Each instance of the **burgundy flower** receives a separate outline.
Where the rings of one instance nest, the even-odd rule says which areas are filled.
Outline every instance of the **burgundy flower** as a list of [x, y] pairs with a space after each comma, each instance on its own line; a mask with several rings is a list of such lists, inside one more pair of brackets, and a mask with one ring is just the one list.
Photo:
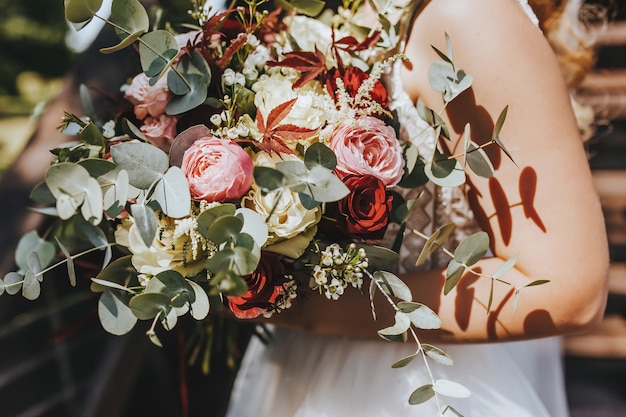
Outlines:
[[372, 242], [381, 240], [387, 227], [392, 206], [392, 196], [387, 194], [385, 186], [382, 181], [371, 175], [360, 176], [352, 175], [344, 178], [344, 182], [350, 190], [350, 194], [338, 202], [338, 213], [337, 218], [338, 226], [350, 235], [364, 240]]
[[236, 317], [242, 319], [252, 319], [271, 311], [279, 298], [285, 294], [285, 284], [289, 282], [285, 272], [284, 266], [279, 256], [267, 252], [263, 252], [257, 270], [244, 278], [248, 287], [248, 291], [244, 294], [240, 296], [227, 295], [227, 299], [229, 307]]

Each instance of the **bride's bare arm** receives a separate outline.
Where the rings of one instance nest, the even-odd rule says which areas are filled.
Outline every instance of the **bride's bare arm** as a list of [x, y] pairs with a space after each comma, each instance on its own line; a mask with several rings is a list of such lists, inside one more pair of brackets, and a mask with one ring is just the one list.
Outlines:
[[[429, 65], [436, 58], [430, 44], [445, 50], [444, 31], [451, 35], [455, 64], [474, 76], [474, 87], [448, 108], [446, 115], [451, 128], [460, 134], [466, 122], [471, 122], [473, 139], [479, 143], [490, 139], [494, 121], [505, 106], [510, 106], [501, 137], [518, 166], [498, 152], [494, 152], [496, 176], [488, 180], [472, 176], [470, 194], [475, 212], [484, 230], [489, 232], [495, 257], [480, 261], [476, 266], [485, 274], [491, 274], [510, 257], [517, 256], [516, 267], [503, 278], [515, 286], [522, 286], [535, 280], [551, 280], [548, 284], [522, 289], [516, 312], [513, 307], [513, 287], [496, 284], [492, 310], [488, 315], [485, 308], [489, 295], [490, 280], [467, 273], [454, 291], [443, 296], [444, 271], [438, 270], [404, 276], [413, 290], [414, 298], [436, 309], [444, 324], [442, 331], [424, 333], [425, 337], [452, 342], [523, 339], [586, 330], [601, 318], [605, 307], [608, 254], [603, 218], [565, 86], [555, 59], [543, 35], [529, 20], [515, 0], [436, 0], [429, 3], [417, 19], [406, 51], [414, 66], [404, 74], [404, 84], [413, 98], [421, 97], [430, 108], [439, 109], [443, 104], [439, 95], [431, 90], [428, 80]], [[375, 323], [368, 316], [368, 297], [355, 292], [343, 296], [340, 302], [327, 301], [321, 297], [310, 297], [302, 308], [279, 315], [276, 321], [320, 332], [367, 336], [390, 323], [392, 311]]]

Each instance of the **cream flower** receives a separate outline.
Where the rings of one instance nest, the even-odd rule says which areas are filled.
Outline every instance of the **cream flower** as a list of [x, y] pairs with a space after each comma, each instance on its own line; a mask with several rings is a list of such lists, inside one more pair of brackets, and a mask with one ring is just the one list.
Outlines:
[[158, 213], [158, 229], [157, 234], [150, 247], [146, 246], [132, 217], [123, 220], [115, 232], [115, 239], [117, 243], [128, 248], [132, 254], [132, 262], [139, 274], [149, 277], [167, 270], [175, 270], [188, 277], [195, 275], [204, 269], [207, 260], [211, 253], [210, 244], [203, 239], [197, 230], [197, 225], [194, 218], [173, 219]]
[[[280, 253], [292, 257], [298, 257], [303, 253], [313, 237], [316, 230], [316, 226], [321, 218], [321, 209], [317, 207], [313, 209], [308, 209], [303, 206], [297, 193], [287, 190], [276, 190], [267, 194], [263, 195], [255, 183], [253, 183], [250, 192], [242, 198], [241, 206], [254, 210], [260, 214], [266, 221], [270, 235], [267, 246], [263, 249]], [[297, 160], [297, 157], [288, 155], [272, 156], [264, 152], [259, 152], [255, 158], [255, 166], [274, 167], [277, 161], [292, 159]]]

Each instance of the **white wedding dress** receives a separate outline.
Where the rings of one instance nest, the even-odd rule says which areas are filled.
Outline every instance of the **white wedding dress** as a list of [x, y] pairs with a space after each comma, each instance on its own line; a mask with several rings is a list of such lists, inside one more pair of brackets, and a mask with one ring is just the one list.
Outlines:
[[[408, 405], [408, 397], [414, 389], [431, 382], [422, 362], [417, 358], [406, 368], [392, 369], [391, 364], [415, 352], [415, 345], [315, 334], [283, 328], [272, 328], [272, 339], [266, 344], [254, 337], [248, 347], [233, 389], [227, 417], [360, 417], [439, 416], [434, 399], [419, 405]], [[430, 362], [435, 379], [447, 379], [461, 383], [471, 391], [471, 397], [451, 401], [448, 397], [440, 397], [466, 417], [568, 417], [563, 377], [560, 341], [557, 337], [538, 340], [506, 343], [439, 346], [456, 361], [451, 367]], [[459, 226], [456, 241], [475, 230], [475, 225], [463, 195], [458, 189], [429, 187], [419, 200], [420, 208], [412, 219], [413, 226], [427, 233], [440, 225], [453, 221]], [[392, 71], [387, 81], [393, 105], [397, 108], [402, 126], [402, 135], [408, 134], [419, 121], [414, 106], [402, 88], [398, 71]], [[404, 242], [399, 271], [410, 269], [424, 241], [409, 236]], [[422, 143], [420, 149], [422, 153], [432, 152], [433, 143]], [[430, 265], [439, 265], [446, 260], [434, 257]]]

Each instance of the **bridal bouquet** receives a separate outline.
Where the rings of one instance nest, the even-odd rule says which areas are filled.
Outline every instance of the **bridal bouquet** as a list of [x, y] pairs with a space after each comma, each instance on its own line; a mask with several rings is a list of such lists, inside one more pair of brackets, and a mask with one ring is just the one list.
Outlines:
[[[77, 283], [76, 259], [101, 251], [103, 264], [91, 279], [91, 289], [99, 293], [98, 312], [103, 328], [117, 336], [129, 332], [139, 319], [153, 321], [147, 336], [158, 345], [157, 326], [170, 331], [184, 314], [203, 321], [212, 309], [227, 309], [240, 319], [267, 317], [289, 308], [303, 293], [312, 292], [336, 301], [349, 286], [383, 292], [396, 311], [396, 324], [379, 331], [381, 337], [396, 342], [414, 338], [418, 346], [416, 354], [393, 365], [400, 368], [419, 355], [449, 364], [452, 360], [439, 348], [419, 342], [414, 328], [438, 329], [441, 321], [429, 307], [414, 301], [408, 286], [391, 272], [414, 201], [402, 198], [398, 188], [418, 188], [429, 182], [442, 186], [457, 186], [465, 183], [465, 166], [485, 177], [494, 171], [482, 147], [472, 142], [466, 132], [461, 155], [448, 155], [440, 147], [430, 156], [420, 154], [413, 141], [426, 134], [443, 141], [449, 138], [448, 129], [439, 114], [418, 102], [423, 131], [411, 133], [412, 140], [400, 140], [398, 121], [383, 77], [404, 58], [399, 49], [406, 19], [394, 24], [388, 18], [397, 8], [378, 9], [379, 25], [373, 29], [356, 25], [353, 18], [359, 2], [347, 2], [336, 12], [323, 11], [324, 1], [290, 1], [270, 12], [260, 10], [261, 1], [247, 0], [247, 6], [216, 12], [193, 1], [191, 13], [198, 25], [153, 27], [145, 8], [136, 0], [113, 0], [110, 17], [97, 15], [103, 0], [65, 0], [66, 18], [78, 29], [96, 17], [107, 21], [119, 35], [119, 43], [100, 51], [109, 54], [128, 47], [135, 49], [142, 70], [120, 89], [131, 111], [103, 123], [94, 115], [66, 114], [59, 129], [76, 139], [57, 150], [43, 182], [31, 192], [39, 211], [58, 219], [44, 239], [34, 231], [22, 237], [16, 252], [18, 271], [7, 274], [0, 284], [0, 291], [36, 299], [45, 274], [53, 268], [65, 265], [72, 286]], [[434, 63], [430, 74], [433, 87], [449, 102], [471, 85], [472, 78], [454, 65], [449, 38], [446, 51], [434, 50], [441, 60]], [[445, 292], [453, 288], [465, 272], [488, 251], [488, 236], [481, 232], [466, 238], [450, 256]], [[409, 401], [418, 404], [437, 394], [466, 395], [463, 387], [441, 380], [416, 390]], [[440, 248], [453, 229], [453, 223], [424, 238], [424, 251], [416, 257], [416, 266], [424, 263], [429, 254]], [[401, 231], [391, 248], [379, 246], [389, 224], [398, 223]], [[498, 118], [491, 143], [504, 148], [498, 136], [506, 111]], [[492, 276], [497, 279], [513, 266], [513, 259]], [[410, 17], [419, 0], [404, 6]]]

